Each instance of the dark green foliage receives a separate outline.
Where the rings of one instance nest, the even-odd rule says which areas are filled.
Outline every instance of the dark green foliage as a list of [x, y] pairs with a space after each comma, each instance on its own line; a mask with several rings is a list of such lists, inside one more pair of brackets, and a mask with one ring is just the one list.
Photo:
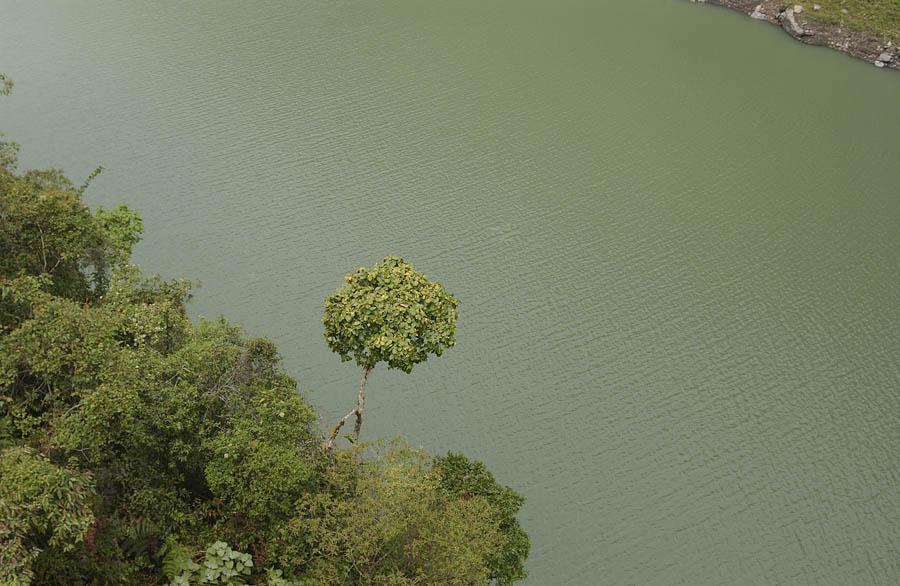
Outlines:
[[56, 466], [44, 456], [31, 448], [8, 448], [0, 453], [0, 584], [28, 584], [33, 576], [31, 565], [44, 550], [51, 548], [70, 551], [82, 543], [94, 519], [91, 507], [93, 496], [91, 475]]
[[296, 514], [273, 543], [272, 553], [283, 567], [306, 569], [302, 577], [317, 585], [372, 584], [404, 586], [486, 584], [490, 577], [484, 559], [504, 543], [490, 501], [479, 496], [457, 496], [440, 489], [438, 476], [425, 453], [397, 442], [368, 448], [361, 446], [335, 455], [335, 464], [326, 472], [324, 489], [298, 500]]
[[205, 477], [212, 493], [226, 504], [233, 514], [246, 517], [246, 522], [266, 523], [290, 514], [297, 497], [315, 488], [320, 457], [320, 440], [309, 432], [315, 421], [314, 414], [310, 408], [293, 390], [293, 385], [286, 381], [283, 388], [262, 388], [251, 398], [239, 406], [237, 410], [229, 419], [228, 427], [208, 442], [210, 457], [205, 469]]
[[48, 291], [64, 297], [82, 301], [104, 293], [109, 280], [109, 273], [128, 261], [133, 245], [141, 238], [142, 224], [139, 215], [122, 205], [109, 211], [99, 210], [95, 216], [81, 200], [81, 194], [59, 170], [29, 171], [21, 175], [14, 174], [18, 145], [6, 143], [0, 150], [0, 244], [0, 279], [28, 275], [46, 275], [51, 278]]
[[521, 528], [516, 516], [525, 499], [509, 487], [498, 484], [493, 476], [483, 463], [467, 459], [464, 455], [451, 453], [434, 459], [434, 467], [438, 474], [441, 489], [452, 496], [463, 498], [480, 497], [486, 499], [496, 517], [497, 526], [503, 537], [503, 544], [501, 548], [490, 551], [486, 557], [486, 564], [489, 570], [489, 577], [499, 584], [511, 584], [528, 576], [523, 566], [530, 549], [530, 541], [527, 535]]
[[200, 565], [193, 560], [189, 549], [176, 541], [172, 538], [168, 538], [163, 545], [160, 551], [162, 555], [161, 564], [162, 573], [173, 583], [188, 583], [191, 576], [200, 569]]
[[[222, 321], [190, 325], [181, 302], [183, 288], [142, 281], [134, 274], [112, 282], [102, 303], [84, 305], [43, 291], [39, 277], [21, 277], [6, 284], [8, 300], [21, 305], [27, 318], [0, 338], [0, 430], [7, 445], [26, 442], [92, 474], [104, 523], [96, 525], [94, 539], [108, 547], [102, 554], [131, 568], [130, 583], [148, 582], [155, 570], [157, 552], [166, 535], [175, 534], [196, 546], [224, 537], [244, 547], [264, 547], [267, 532], [291, 516], [295, 500], [317, 486], [318, 469], [325, 464], [313, 411], [297, 392], [295, 383], [281, 371], [274, 347], [266, 340], [246, 339], [237, 328]], [[78, 567], [94, 576], [92, 550], [73, 560], [54, 550], [55, 564], [43, 564], [40, 572], [76, 572], [66, 583], [79, 583]]]
[[32, 275], [46, 274], [52, 277], [52, 292], [71, 298], [85, 300], [91, 292], [89, 275], [90, 252], [102, 246], [103, 236], [91, 213], [74, 192], [55, 188], [43, 189], [25, 178], [0, 178], [0, 208], [0, 276], [10, 278], [21, 274]]
[[[10, 173], [14, 171], [17, 164], [20, 145], [12, 141], [0, 141], [0, 173]], [[2, 133], [0, 133], [0, 137], [3, 137]]]

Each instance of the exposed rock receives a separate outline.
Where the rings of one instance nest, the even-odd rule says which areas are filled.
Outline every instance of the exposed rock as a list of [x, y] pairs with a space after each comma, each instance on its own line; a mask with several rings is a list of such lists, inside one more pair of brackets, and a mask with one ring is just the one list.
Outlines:
[[803, 6], [798, 4], [796, 5], [794, 5], [793, 10], [795, 14], [799, 14], [802, 13], [803, 9]]
[[877, 59], [878, 62], [888, 63], [893, 59], [893, 55], [890, 53], [885, 51], [880, 54]]
[[807, 36], [809, 33], [800, 26], [795, 17], [795, 13], [793, 8], [787, 8], [779, 15], [783, 28], [796, 37], [800, 37]]
[[879, 68], [881, 68], [885, 67], [885, 63], [881, 61], [876, 60], [874, 63], [875, 66]]
[[768, 16], [761, 11], [761, 5], [757, 5], [754, 9], [752, 13], [750, 13], [751, 18], [759, 20], [768, 20]]
[[[837, 24], [819, 21], [812, 11], [821, 10], [821, 5], [814, 4], [811, 10], [804, 10], [800, 4], [800, 10], [795, 10], [796, 6], [787, 4], [787, 0], [690, 0], [725, 7], [740, 11], [756, 20], [765, 21], [778, 26], [795, 38], [806, 44], [824, 46], [843, 52], [872, 63], [877, 61], [881, 67], [900, 71], [900, 47], [896, 47], [882, 35], [864, 31], [849, 29]], [[880, 56], [886, 52], [893, 57], [887, 61], [880, 61]]]

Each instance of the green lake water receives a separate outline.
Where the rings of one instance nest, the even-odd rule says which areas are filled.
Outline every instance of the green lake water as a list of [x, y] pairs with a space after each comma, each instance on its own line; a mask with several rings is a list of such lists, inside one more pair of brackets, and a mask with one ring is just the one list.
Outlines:
[[457, 348], [405, 375], [378, 369], [371, 378], [364, 436], [402, 436], [433, 451], [459, 450], [486, 461], [499, 478], [528, 496], [521, 518], [533, 541], [528, 584], [642, 585], [801, 584], [856, 585], [900, 583], [900, 76], [827, 50], [802, 46], [776, 29], [723, 9], [673, 0], [492, 1], [72, 2], [0, 2], [0, 68], [17, 82], [13, 95], [0, 101], [0, 130], [23, 145], [24, 166], [62, 165], [77, 183], [99, 163], [106, 168], [88, 192], [91, 205], [127, 204], [142, 210], [147, 232], [135, 258], [148, 271], [201, 280], [192, 314], [227, 317], [277, 341], [288, 367], [329, 425], [353, 404], [359, 372], [327, 351], [321, 335], [322, 300], [346, 271], [398, 253], [446, 286], [462, 300]]

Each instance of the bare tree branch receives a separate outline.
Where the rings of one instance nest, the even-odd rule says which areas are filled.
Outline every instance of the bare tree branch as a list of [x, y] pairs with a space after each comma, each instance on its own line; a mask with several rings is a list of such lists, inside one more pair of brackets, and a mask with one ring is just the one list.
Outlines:
[[354, 430], [354, 441], [358, 441], [361, 428], [365, 402], [365, 387], [372, 368], [365, 368], [361, 379], [355, 408], [340, 419], [333, 429], [326, 444], [326, 450], [331, 451], [334, 443], [340, 430], [349, 418], [355, 415], [356, 419]]

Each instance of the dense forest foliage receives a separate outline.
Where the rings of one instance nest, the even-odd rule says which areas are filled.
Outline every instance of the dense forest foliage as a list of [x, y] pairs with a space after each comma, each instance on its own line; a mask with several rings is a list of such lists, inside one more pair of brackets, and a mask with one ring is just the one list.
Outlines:
[[434, 458], [399, 441], [331, 447], [317, 426], [317, 415], [279, 364], [278, 352], [269, 340], [249, 337], [226, 320], [191, 322], [185, 310], [191, 283], [144, 276], [128, 259], [143, 230], [139, 215], [123, 206], [92, 212], [81, 199], [88, 182], [78, 188], [57, 169], [17, 172], [17, 144], [0, 145], [0, 584], [386, 584], [508, 584], [524, 578], [529, 543], [516, 518], [523, 497], [497, 482], [484, 465], [456, 453]]

